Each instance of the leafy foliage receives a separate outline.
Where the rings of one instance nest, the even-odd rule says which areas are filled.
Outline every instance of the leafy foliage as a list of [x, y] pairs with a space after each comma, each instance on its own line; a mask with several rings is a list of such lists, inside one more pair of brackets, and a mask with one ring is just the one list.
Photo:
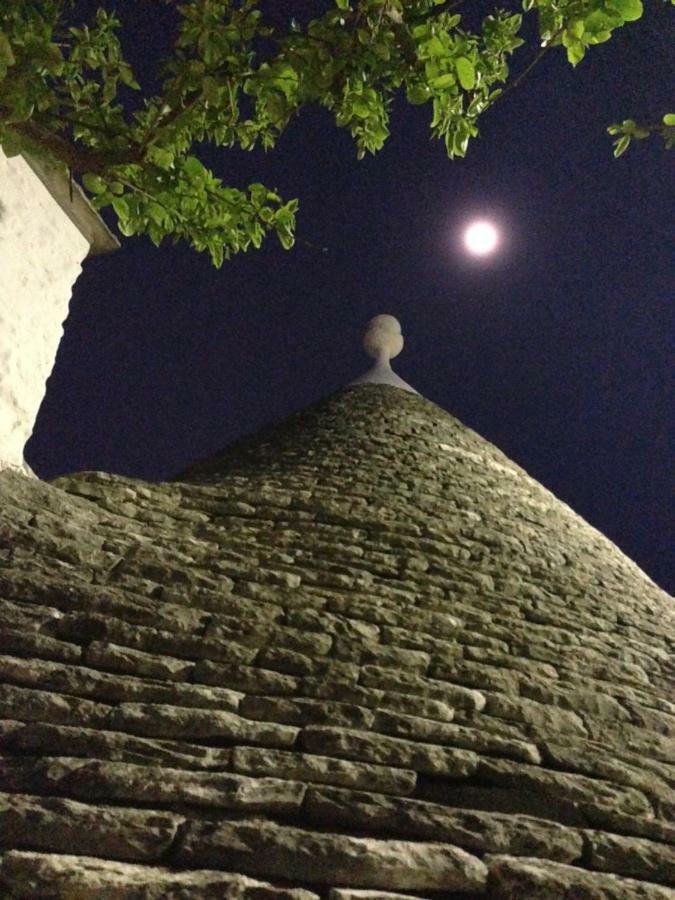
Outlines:
[[625, 120], [619, 124], [613, 124], [607, 129], [610, 134], [615, 136], [614, 145], [614, 156], [618, 158], [627, 150], [632, 140], [643, 140], [654, 133], [661, 133], [667, 150], [675, 147], [675, 113], [667, 113], [663, 117], [661, 122], [654, 124], [638, 124], [632, 119]]
[[[185, 240], [199, 251], [207, 251], [217, 266], [233, 253], [260, 246], [265, 235], [273, 231], [286, 249], [293, 245], [297, 199], [285, 203], [275, 190], [253, 183], [246, 192], [223, 184], [195, 155], [195, 148], [206, 141], [223, 148], [270, 149], [304, 105], [317, 104], [333, 113], [337, 126], [350, 130], [359, 158], [381, 149], [389, 134], [389, 115], [394, 98], [402, 92], [410, 103], [430, 107], [432, 136], [443, 140], [449, 157], [465, 156], [470, 140], [478, 135], [478, 119], [500, 96], [509, 76], [508, 59], [523, 42], [520, 34], [523, 16], [498, 10], [486, 17], [478, 33], [467, 31], [446, 0], [336, 0], [327, 11], [303, 26], [291, 18], [284, 30], [266, 23], [257, 0], [184, 0], [176, 5], [177, 25], [174, 52], [161, 65], [161, 89], [157, 95], [144, 94], [121, 50], [118, 17], [100, 7], [92, 24], [69, 26], [72, 3], [67, 0], [4, 0], [0, 9], [0, 143], [8, 156], [25, 151], [58, 159], [81, 179], [95, 206], [113, 208], [123, 235], [147, 233], [157, 245], [166, 238]], [[577, 65], [591, 45], [608, 40], [614, 30], [642, 15], [642, 0], [524, 0], [523, 9], [537, 14], [543, 48], [563, 45], [570, 63]], [[609, 129], [617, 137], [615, 155], [622, 153], [631, 141], [661, 130], [668, 146], [674, 144], [672, 113], [658, 127], [638, 126], [630, 120]]]

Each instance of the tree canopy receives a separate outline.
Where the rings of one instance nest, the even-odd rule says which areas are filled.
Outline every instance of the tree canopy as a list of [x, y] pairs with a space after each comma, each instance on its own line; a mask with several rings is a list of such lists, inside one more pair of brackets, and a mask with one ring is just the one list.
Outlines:
[[[389, 134], [389, 114], [395, 96], [403, 95], [410, 104], [430, 107], [432, 135], [443, 141], [449, 157], [464, 156], [482, 115], [550, 48], [562, 46], [572, 66], [580, 62], [589, 48], [610, 39], [614, 30], [642, 17], [642, 0], [524, 0], [521, 13], [495, 9], [475, 32], [464, 28], [455, 0], [329, 0], [320, 15], [305, 23], [288, 16], [283, 28], [267, 19], [258, 0], [166, 0], [177, 18], [174, 50], [159, 62], [157, 92], [143, 90], [121, 49], [119, 17], [101, 7], [90, 24], [72, 24], [77, 5], [71, 0], [4, 0], [0, 9], [0, 145], [8, 156], [23, 152], [51, 156], [81, 180], [97, 208], [111, 206], [124, 236], [147, 233], [156, 245], [166, 238], [183, 239], [198, 251], [207, 251], [217, 266], [233, 253], [259, 246], [267, 233], [275, 232], [284, 248], [293, 246], [298, 200], [285, 200], [263, 184], [251, 184], [246, 192], [227, 185], [199, 161], [198, 146], [206, 141], [224, 148], [271, 149], [297, 113], [307, 104], [318, 104], [331, 112], [338, 127], [350, 130], [358, 157], [381, 150]], [[610, 127], [617, 157], [634, 141], [659, 132], [668, 147], [675, 145], [675, 114], [666, 113], [660, 122], [645, 125], [630, 119]], [[523, 43], [523, 15], [537, 16], [540, 45], [520, 77], [509, 80], [509, 60]]]

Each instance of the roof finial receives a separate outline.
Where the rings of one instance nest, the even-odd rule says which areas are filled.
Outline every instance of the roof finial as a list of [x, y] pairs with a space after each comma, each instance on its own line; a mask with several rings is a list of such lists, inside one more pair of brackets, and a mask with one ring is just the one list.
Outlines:
[[364, 348], [369, 355], [383, 365], [389, 365], [389, 361], [399, 355], [403, 348], [404, 342], [399, 321], [393, 316], [386, 314], [381, 314], [370, 320], [363, 342]]
[[395, 374], [391, 368], [390, 360], [396, 357], [403, 350], [404, 341], [399, 321], [393, 316], [388, 314], [381, 314], [370, 320], [363, 342], [364, 349], [376, 361], [371, 369], [350, 384], [374, 383], [385, 384], [397, 387], [410, 392], [417, 393], [412, 387]]

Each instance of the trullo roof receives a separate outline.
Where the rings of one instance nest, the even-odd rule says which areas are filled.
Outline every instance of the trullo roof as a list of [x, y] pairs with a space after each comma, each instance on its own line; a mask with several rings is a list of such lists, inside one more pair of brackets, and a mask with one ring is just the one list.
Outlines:
[[0, 882], [4, 897], [127, 900], [231, 897], [347, 900], [402, 897], [570, 900], [673, 898], [675, 879], [672, 602], [619, 550], [489, 444], [426, 399], [384, 383], [351, 388], [196, 467], [174, 482], [153, 484], [100, 474], [83, 474], [48, 485], [10, 473], [0, 476], [0, 609], [2, 621], [0, 764]]

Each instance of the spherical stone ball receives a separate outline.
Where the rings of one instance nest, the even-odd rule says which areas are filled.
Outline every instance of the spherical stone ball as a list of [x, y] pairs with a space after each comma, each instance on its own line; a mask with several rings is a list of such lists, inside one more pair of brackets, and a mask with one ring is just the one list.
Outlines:
[[404, 342], [399, 321], [393, 316], [386, 314], [381, 314], [370, 320], [363, 342], [364, 349], [374, 359], [391, 359], [397, 356], [403, 348]]

